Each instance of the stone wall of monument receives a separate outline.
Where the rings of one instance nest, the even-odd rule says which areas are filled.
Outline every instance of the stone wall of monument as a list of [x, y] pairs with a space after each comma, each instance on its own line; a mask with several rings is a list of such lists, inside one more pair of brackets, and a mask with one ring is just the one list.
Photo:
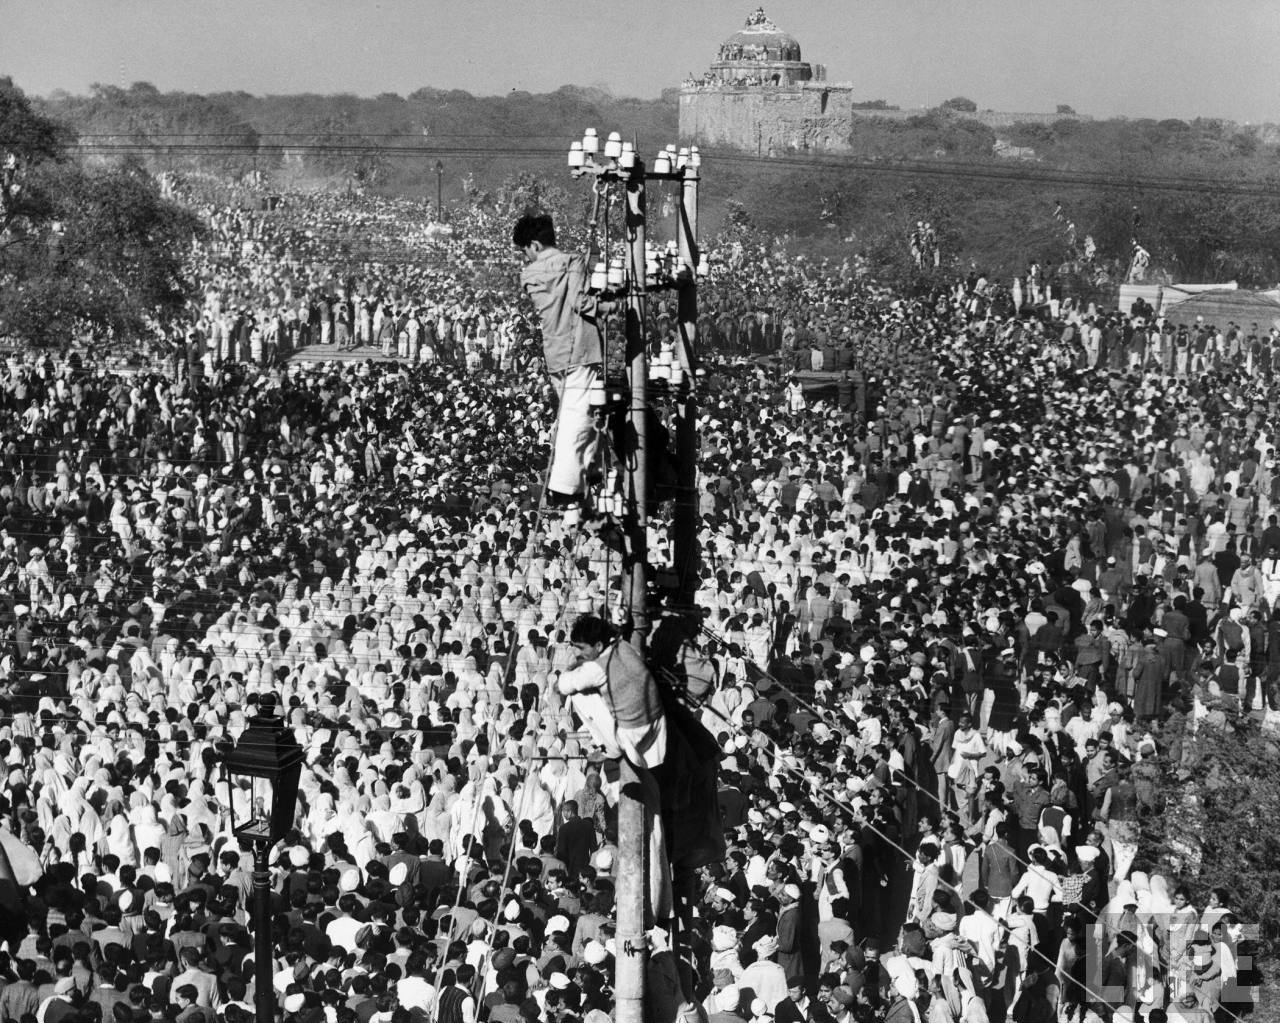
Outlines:
[[[926, 108], [854, 108], [852, 85], [813, 82], [791, 87], [751, 86], [686, 86], [680, 97], [679, 129], [681, 138], [709, 146], [722, 145], [767, 155], [771, 149], [778, 153], [796, 150], [846, 152], [855, 118], [876, 118], [901, 121], [932, 113]], [[970, 113], [951, 111], [947, 115], [957, 119], [977, 120], [996, 131], [1022, 122], [1049, 124], [1062, 119], [1091, 120], [1087, 116], [1039, 112], [1007, 112], [983, 110]]]
[[686, 88], [680, 96], [679, 129], [681, 138], [709, 146], [724, 145], [765, 154], [798, 150], [821, 151], [847, 151], [852, 122], [852, 86], [824, 83], [807, 83], [797, 87], [739, 87], [709, 86]]

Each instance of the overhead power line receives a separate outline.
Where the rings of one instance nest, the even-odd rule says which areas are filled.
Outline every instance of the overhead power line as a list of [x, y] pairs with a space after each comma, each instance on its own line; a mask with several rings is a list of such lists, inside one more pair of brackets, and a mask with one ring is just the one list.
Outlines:
[[429, 148], [413, 147], [381, 146], [364, 143], [344, 143], [304, 142], [265, 147], [259, 143], [243, 142], [170, 144], [130, 141], [123, 142], [79, 143], [74, 148], [83, 153], [157, 153], [161, 155], [177, 155], [181, 154], [214, 156], [239, 154], [256, 155], [274, 155], [275, 150], [345, 154], [400, 156], [431, 158], [442, 156], [477, 155], [543, 156], [563, 158], [563, 147], [510, 147], [504, 148], [473, 146], [433, 147]]
[[[703, 150], [704, 157], [724, 165], [807, 172], [853, 172], [882, 177], [924, 177], [978, 181], [1050, 185], [1061, 188], [1089, 188], [1254, 197], [1280, 200], [1280, 182], [1226, 181], [1187, 176], [1123, 175], [1101, 172], [929, 160], [894, 160], [835, 154], [765, 156], [715, 148]], [[388, 146], [367, 142], [333, 142], [313, 141], [264, 146], [261, 142], [203, 142], [155, 143], [135, 141], [82, 141], [93, 136], [83, 136], [75, 148], [81, 153], [97, 155], [143, 154], [169, 156], [264, 156], [276, 149], [328, 155], [377, 156], [386, 158], [501, 157], [516, 159], [562, 159], [565, 146], [494, 146], [472, 145]], [[507, 136], [494, 134], [445, 138], [490, 138], [496, 143], [525, 139], [540, 140], [551, 136]], [[209, 135], [176, 135], [154, 137], [205, 138]], [[315, 134], [301, 136], [315, 140]]]
[[85, 133], [78, 133], [78, 139], [210, 139], [226, 138], [243, 139], [251, 135], [259, 139], [293, 139], [346, 138], [363, 140], [382, 139], [428, 140], [485, 138], [506, 140], [519, 139], [529, 139], [561, 142], [564, 137], [562, 133], [550, 134], [495, 132], [469, 133], [390, 133], [334, 132], [319, 130], [296, 132], [261, 132], [250, 129], [239, 131], [205, 132], [170, 132], [128, 131]]

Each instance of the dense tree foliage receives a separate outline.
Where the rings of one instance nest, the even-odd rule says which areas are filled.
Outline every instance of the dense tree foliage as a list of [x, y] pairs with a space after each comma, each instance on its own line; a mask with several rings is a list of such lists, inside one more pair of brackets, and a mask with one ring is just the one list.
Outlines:
[[1183, 880], [1202, 894], [1213, 888], [1226, 889], [1243, 922], [1258, 927], [1258, 935], [1268, 947], [1280, 940], [1280, 828], [1280, 790], [1274, 782], [1280, 775], [1280, 736], [1259, 729], [1256, 722], [1237, 725], [1215, 710], [1190, 734], [1181, 715], [1175, 715], [1165, 727], [1162, 758], [1143, 778], [1150, 787], [1150, 812], [1143, 817], [1143, 846], [1155, 862], [1151, 865]]
[[127, 159], [88, 167], [67, 158], [68, 133], [52, 120], [34, 111], [24, 95], [8, 79], [0, 82], [0, 138], [4, 138], [4, 194], [0, 223], [0, 333], [31, 343], [58, 343], [81, 333], [126, 337], [180, 314], [187, 301], [189, 285], [182, 272], [183, 256], [201, 225], [192, 213], [163, 198], [159, 186], [137, 159]]
[[15, 87], [10, 78], [0, 78], [0, 218], [0, 259], [6, 249], [20, 245], [52, 216], [52, 199], [41, 178], [42, 168], [63, 161], [70, 135], [59, 123], [36, 113], [23, 93]]

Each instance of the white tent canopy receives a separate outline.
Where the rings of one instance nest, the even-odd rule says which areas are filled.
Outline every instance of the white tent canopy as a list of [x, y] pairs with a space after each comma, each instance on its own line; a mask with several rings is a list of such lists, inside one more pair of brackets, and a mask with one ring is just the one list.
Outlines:
[[1238, 290], [1238, 283], [1233, 281], [1224, 283], [1200, 284], [1189, 284], [1181, 283], [1169, 285], [1147, 284], [1121, 284], [1119, 295], [1119, 307], [1122, 312], [1128, 312], [1134, 301], [1141, 298], [1151, 305], [1158, 315], [1166, 314], [1172, 307], [1196, 294], [1207, 291]]

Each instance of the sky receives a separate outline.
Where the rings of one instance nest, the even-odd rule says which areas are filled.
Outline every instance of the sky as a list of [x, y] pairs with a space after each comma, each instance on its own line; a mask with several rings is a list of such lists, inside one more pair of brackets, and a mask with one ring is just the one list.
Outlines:
[[[161, 89], [198, 92], [407, 94], [425, 86], [466, 89], [477, 94], [550, 91], [564, 84], [605, 86], [618, 95], [649, 97], [708, 67], [721, 40], [739, 27], [759, 0], [599, 0], [577, 3], [547, 0], [8, 0], [0, 24], [0, 71], [29, 93], [86, 92], [91, 83], [125, 85], [146, 80]], [[1280, 6], [1269, 0], [1011, 0], [768, 0], [766, 14], [801, 43], [804, 59], [828, 66], [828, 80], [852, 82], [857, 99], [884, 99], [903, 108], [929, 106], [962, 94], [984, 108], [1017, 112], [1049, 111], [1064, 102], [1093, 117], [1221, 117], [1242, 121], [1280, 121]]]

